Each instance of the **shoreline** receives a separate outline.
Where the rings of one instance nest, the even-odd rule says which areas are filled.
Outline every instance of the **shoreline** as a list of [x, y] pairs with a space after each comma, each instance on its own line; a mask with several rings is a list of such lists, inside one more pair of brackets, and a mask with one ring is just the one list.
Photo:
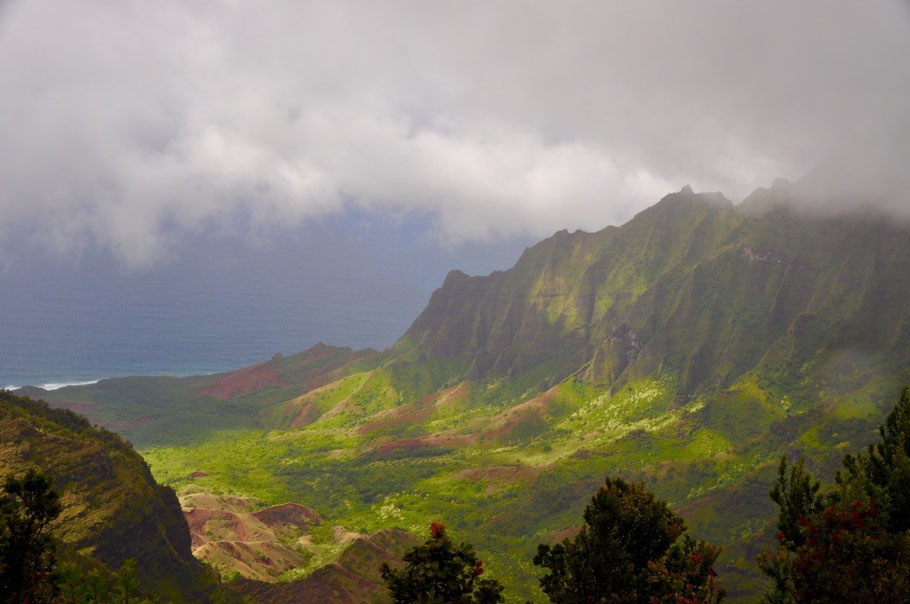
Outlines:
[[51, 382], [35, 385], [6, 385], [0, 386], [0, 389], [14, 391], [21, 388], [28, 387], [39, 388], [46, 391], [52, 391], [71, 386], [83, 386], [96, 384], [104, 378], [98, 378], [98, 379], [78, 381]]

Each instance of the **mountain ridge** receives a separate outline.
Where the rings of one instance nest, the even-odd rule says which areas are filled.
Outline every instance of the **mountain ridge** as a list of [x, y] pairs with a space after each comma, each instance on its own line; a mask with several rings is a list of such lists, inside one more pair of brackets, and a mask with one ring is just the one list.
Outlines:
[[[158, 404], [156, 421], [123, 432], [137, 437], [159, 480], [176, 487], [252, 495], [266, 504], [299, 501], [334, 523], [368, 533], [398, 525], [421, 535], [428, 517], [444, 519], [454, 534], [473, 535], [479, 551], [522, 598], [538, 596], [529, 563], [534, 545], [571, 532], [591, 491], [610, 473], [642, 481], [682, 512], [696, 535], [725, 545], [724, 563], [734, 598], [749, 598], [762, 588], [750, 555], [773, 541], [768, 489], [780, 454], [805, 455], [818, 476], [830, 476], [843, 452], [871, 443], [896, 388], [910, 377], [910, 227], [875, 214], [815, 215], [793, 208], [791, 186], [781, 181], [737, 206], [718, 193], [674, 192], [624, 225], [591, 233], [561, 231], [527, 249], [512, 268], [477, 277], [452, 270], [399, 342], [381, 353], [332, 349], [300, 353], [292, 363], [300, 379], [247, 379], [252, 389], [205, 391], [224, 376], [187, 379], [179, 391], [168, 381], [103, 383], [51, 393], [58, 404], [103, 404], [111, 419], [136, 418], [147, 400]], [[233, 373], [245, 379], [288, 356]], [[326, 540], [321, 556], [339, 555]]]
[[[562, 371], [568, 376], [589, 361], [588, 378], [616, 381], [629, 366], [633, 375], [646, 375], [668, 361], [688, 376], [682, 394], [691, 394], [705, 379], [699, 366], [722, 364], [721, 355], [706, 342], [686, 359], [678, 344], [682, 324], [690, 322], [712, 294], [713, 316], [723, 316], [722, 307], [747, 306], [749, 291], [761, 284], [772, 290], [739, 313], [740, 322], [756, 318], [763, 308], [774, 309], [760, 327], [779, 339], [799, 321], [807, 322], [827, 300], [800, 299], [799, 284], [819, 276], [831, 282], [814, 296], [830, 299], [838, 286], [837, 275], [826, 274], [825, 253], [836, 258], [840, 238], [859, 249], [877, 236], [895, 249], [888, 257], [881, 242], [874, 252], [879, 272], [899, 276], [908, 247], [906, 233], [881, 219], [863, 216], [858, 222], [839, 218], [808, 218], [781, 205], [783, 183], [768, 189], [761, 189], [750, 195], [748, 208], [736, 206], [718, 194], [695, 194], [688, 189], [669, 195], [622, 226], [591, 233], [561, 231], [526, 251], [512, 269], [482, 277], [469, 277], [453, 271], [431, 297], [427, 307], [392, 350], [414, 347], [423, 353], [449, 357], [468, 353], [471, 378], [517, 374], [545, 361], [545, 356], [563, 359]], [[724, 270], [726, 284], [738, 288], [739, 300], [708, 290]], [[742, 346], [726, 356], [740, 357], [747, 352], [752, 365], [776, 343], [768, 339], [763, 350], [748, 351]], [[616, 248], [636, 250], [638, 257], [623, 257]], [[907, 279], [901, 279], [889, 288], [907, 291]], [[730, 369], [733, 378], [747, 369], [746, 363]], [[875, 295], [882, 296], [888, 291], [879, 281]], [[759, 332], [758, 326], [748, 325], [738, 331]], [[765, 200], [772, 200], [763, 212], [754, 211]], [[901, 316], [900, 331], [906, 334], [907, 324]], [[714, 327], [702, 318], [703, 332]], [[672, 234], [658, 232], [672, 223]], [[733, 339], [745, 337], [737, 332], [728, 334]], [[869, 324], [868, 315], [856, 318]], [[748, 279], [736, 279], [748, 271]]]

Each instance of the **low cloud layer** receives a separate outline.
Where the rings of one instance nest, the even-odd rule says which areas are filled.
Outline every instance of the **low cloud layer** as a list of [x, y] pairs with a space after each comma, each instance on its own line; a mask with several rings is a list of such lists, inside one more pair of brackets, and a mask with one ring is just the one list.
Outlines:
[[[697, 190], [720, 190], [736, 201], [777, 176], [798, 177], [831, 158], [851, 158], [843, 181], [862, 189], [880, 182], [899, 192], [910, 123], [910, 10], [901, 2], [700, 3], [366, 2], [82, 1], [11, 0], [0, 9], [0, 243], [24, 235], [65, 254], [90, 246], [109, 248], [127, 268], [144, 267], [166, 256], [173, 239], [215, 228], [257, 234], [352, 208], [431, 215], [442, 244], [516, 236], [543, 236], [562, 228], [596, 229], [622, 220], [688, 182]], [[885, 190], [886, 205], [902, 211], [907, 205]]]

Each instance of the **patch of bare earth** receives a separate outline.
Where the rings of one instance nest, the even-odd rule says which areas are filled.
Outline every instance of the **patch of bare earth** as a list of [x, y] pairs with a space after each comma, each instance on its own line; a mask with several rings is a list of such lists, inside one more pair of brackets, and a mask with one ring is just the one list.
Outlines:
[[297, 526], [301, 531], [306, 532], [313, 526], [319, 525], [321, 521], [320, 515], [312, 509], [296, 503], [290, 502], [273, 506], [252, 513], [254, 517], [268, 526]]
[[306, 565], [310, 554], [299, 539], [311, 527], [320, 523], [320, 517], [315, 511], [295, 503], [287, 503], [250, 512], [250, 499], [221, 496], [204, 493], [195, 493], [181, 498], [184, 514], [191, 533], [193, 554], [216, 568], [224, 575], [238, 573], [242, 576], [260, 581], [276, 581], [283, 572]]
[[389, 440], [378, 445], [367, 453], [376, 459], [387, 459], [399, 457], [406, 457], [421, 454], [428, 455], [446, 453], [450, 448], [466, 447], [475, 443], [475, 437], [471, 435], [440, 435]]
[[430, 418], [435, 411], [448, 405], [455, 403], [466, 390], [465, 384], [461, 383], [456, 386], [434, 393], [415, 403], [409, 403], [395, 408], [382, 411], [374, 415], [374, 419], [360, 428], [359, 433], [366, 434], [379, 430], [387, 430], [406, 427], [412, 425], [419, 424]]
[[496, 415], [484, 423], [492, 427], [483, 430], [480, 439], [482, 441], [498, 441], [509, 438], [522, 426], [532, 422], [543, 421], [544, 414], [549, 409], [556, 397], [557, 388], [555, 387], [543, 393]]
[[265, 361], [252, 366], [224, 374], [212, 385], [197, 392], [203, 396], [210, 396], [221, 399], [227, 399], [252, 393], [270, 387], [277, 387], [286, 385], [279, 376], [273, 365], [273, 361]]
[[352, 603], [388, 601], [387, 591], [380, 575], [380, 568], [383, 561], [391, 566], [399, 566], [406, 551], [418, 544], [420, 540], [405, 530], [395, 528], [380, 531], [369, 536], [358, 535], [341, 530], [342, 536], [350, 542], [336, 562], [324, 566], [303, 579], [280, 583], [268, 583], [244, 579], [233, 581], [231, 585], [252, 601], [265, 603], [310, 602]]
[[467, 469], [459, 472], [455, 475], [460, 478], [482, 481], [486, 482], [485, 494], [490, 495], [503, 490], [507, 485], [516, 484], [527, 486], [533, 483], [544, 470], [552, 466], [552, 464], [537, 466], [495, 466]]

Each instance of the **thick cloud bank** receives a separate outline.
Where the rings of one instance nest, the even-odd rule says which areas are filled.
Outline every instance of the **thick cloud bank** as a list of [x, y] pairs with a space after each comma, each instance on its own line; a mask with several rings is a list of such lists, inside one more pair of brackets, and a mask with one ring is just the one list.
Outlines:
[[686, 182], [701, 190], [721, 190], [734, 200], [778, 176], [798, 177], [820, 163], [849, 151], [858, 175], [843, 180], [864, 187], [902, 174], [910, 123], [910, 10], [899, 2], [647, 2], [251, 2], [214, 0], [106, 1], [11, 0], [0, 6], [0, 242], [23, 234], [65, 253], [90, 244], [108, 248], [128, 267], [142, 267], [166, 255], [173, 238], [215, 228], [260, 233], [355, 207], [432, 216], [442, 243], [521, 235], [543, 236], [561, 228], [597, 228], [623, 220]]

